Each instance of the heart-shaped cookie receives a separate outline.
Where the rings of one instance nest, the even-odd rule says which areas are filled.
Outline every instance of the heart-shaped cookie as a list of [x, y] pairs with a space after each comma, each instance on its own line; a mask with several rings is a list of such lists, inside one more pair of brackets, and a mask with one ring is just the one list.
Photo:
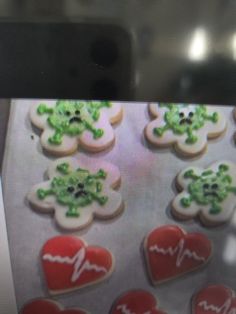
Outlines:
[[146, 291], [142, 290], [134, 290], [132, 291], [128, 291], [117, 300], [112, 307], [110, 314], [165, 314], [167, 313], [157, 309], [157, 302], [154, 296], [150, 293]]
[[72, 309], [63, 309], [63, 307], [58, 303], [54, 301], [47, 299], [36, 299], [24, 305], [24, 306], [21, 311], [20, 314], [89, 314], [89, 313], [81, 309], [76, 308]]
[[192, 310], [193, 314], [236, 314], [236, 301], [235, 292], [231, 289], [225, 286], [221, 285], [213, 285], [205, 288], [200, 291], [194, 296]]
[[114, 267], [114, 258], [110, 251], [101, 247], [91, 246], [87, 246], [85, 242], [80, 238], [72, 236], [58, 236], [48, 240], [42, 249], [41, 256], [42, 264], [48, 288], [51, 294], [58, 294], [67, 292], [100, 282], [110, 276]]
[[157, 284], [168, 280], [194, 270], [205, 264], [210, 258], [212, 251], [212, 246], [210, 240], [205, 235], [198, 233], [187, 233], [176, 225], [166, 225], [151, 231], [145, 239], [144, 244], [144, 248], [148, 271], [153, 284]]

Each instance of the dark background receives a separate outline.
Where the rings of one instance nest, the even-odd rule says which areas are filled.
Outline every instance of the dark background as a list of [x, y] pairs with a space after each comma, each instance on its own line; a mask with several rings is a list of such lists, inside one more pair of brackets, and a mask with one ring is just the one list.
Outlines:
[[124, 100], [151, 101], [196, 102], [217, 104], [234, 104], [236, 97], [236, 1], [232, 0], [118, 0], [39, 0], [0, 0], [0, 97], [45, 98], [115, 99]]

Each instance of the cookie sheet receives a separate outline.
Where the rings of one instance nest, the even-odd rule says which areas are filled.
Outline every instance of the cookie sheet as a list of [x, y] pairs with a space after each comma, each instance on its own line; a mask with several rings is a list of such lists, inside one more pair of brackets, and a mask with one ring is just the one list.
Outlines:
[[[156, 296], [161, 307], [171, 314], [187, 314], [192, 312], [190, 302], [193, 294], [205, 285], [221, 283], [229, 286], [236, 290], [236, 213], [230, 223], [220, 227], [209, 229], [202, 226], [196, 221], [182, 222], [174, 220], [170, 213], [169, 205], [176, 192], [174, 181], [176, 174], [185, 167], [191, 165], [197, 165], [204, 167], [217, 160], [226, 159], [236, 162], [236, 148], [233, 142], [233, 135], [236, 130], [236, 124], [233, 119], [232, 113], [233, 107], [221, 107], [228, 120], [228, 130], [220, 139], [211, 140], [205, 154], [199, 158], [189, 159], [182, 159], [169, 149], [160, 150], [149, 145], [143, 137], [143, 129], [150, 120], [146, 103], [124, 103], [124, 117], [122, 122], [115, 127], [116, 139], [116, 144], [111, 150], [96, 154], [90, 154], [80, 151], [74, 155], [79, 158], [80, 154], [109, 161], [120, 167], [122, 182], [120, 189], [125, 203], [125, 210], [123, 214], [114, 220], [105, 223], [97, 220], [87, 229], [81, 232], [72, 233], [84, 238], [87, 243], [103, 246], [111, 250], [116, 260], [115, 272], [108, 280], [97, 285], [53, 298], [67, 307], [73, 307], [78, 306], [96, 314], [104, 314], [108, 313], [114, 300], [121, 294], [127, 290], [140, 288], [148, 290]], [[31, 186], [42, 181], [45, 177], [45, 171], [53, 157], [42, 152], [39, 140], [40, 132], [31, 125], [28, 114], [29, 106], [34, 101], [26, 100], [12, 100], [3, 168], [3, 187], [7, 226], [18, 310], [25, 302], [37, 297], [49, 297], [42, 272], [39, 256], [40, 251], [45, 241], [54, 236], [65, 233], [58, 228], [50, 215], [36, 213], [28, 206], [25, 197]], [[145, 236], [150, 230], [161, 225], [175, 223], [191, 232], [200, 231], [209, 236], [214, 245], [214, 254], [209, 264], [204, 268], [179, 278], [154, 287], [150, 284], [145, 266], [142, 248], [142, 243]]]

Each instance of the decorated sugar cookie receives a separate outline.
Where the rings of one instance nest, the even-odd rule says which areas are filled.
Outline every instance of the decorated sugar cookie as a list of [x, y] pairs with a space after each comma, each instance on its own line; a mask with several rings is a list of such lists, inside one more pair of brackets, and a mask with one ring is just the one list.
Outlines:
[[24, 306], [21, 311], [20, 314], [88, 314], [90, 313], [86, 311], [78, 308], [65, 309], [57, 302], [52, 300], [46, 299], [35, 299]]
[[208, 139], [220, 136], [226, 128], [226, 119], [220, 111], [214, 107], [202, 105], [187, 105], [183, 104], [157, 103], [151, 103], [149, 106], [149, 112], [156, 118], [146, 126], [145, 133], [147, 140], [158, 147], [168, 147], [173, 145], [180, 154], [191, 157], [202, 153], [206, 148]]
[[172, 203], [172, 212], [177, 218], [185, 220], [191, 219], [199, 216], [202, 223], [208, 226], [215, 226], [227, 222], [232, 216], [236, 203], [236, 166], [234, 163], [227, 161], [218, 161], [206, 169], [204, 169], [197, 167], [188, 167], [179, 174], [177, 178], [177, 186], [183, 191], [175, 197]]
[[78, 145], [92, 152], [96, 152], [104, 150], [113, 144], [115, 140], [115, 136], [111, 124], [118, 122], [122, 119], [122, 108], [120, 103], [93, 101], [78, 101], [62, 100], [52, 101], [46, 100], [44, 101], [38, 101], [34, 103], [30, 110], [30, 119], [34, 125], [43, 130], [41, 137], [41, 144], [44, 149], [51, 153], [59, 156], [63, 156], [71, 154], [77, 150]]
[[116, 300], [110, 312], [110, 314], [167, 314], [167, 313], [159, 309], [158, 308], [158, 304], [156, 298], [150, 293], [146, 291], [142, 290], [132, 290], [127, 292]]
[[101, 219], [111, 219], [118, 215], [123, 209], [123, 202], [120, 193], [113, 190], [120, 184], [120, 173], [117, 167], [109, 163], [98, 160], [90, 159], [80, 156], [79, 159], [68, 157], [58, 159], [51, 164], [48, 170], [48, 174], [49, 180], [33, 186], [27, 196], [28, 199], [33, 208], [44, 213], [54, 213], [55, 219], [58, 225], [64, 229], [73, 230], [77, 230], [85, 227], [91, 223], [95, 217]]
[[192, 313], [195, 314], [236, 314], [236, 299], [235, 292], [231, 289], [225, 286], [221, 285], [213, 285], [205, 288], [200, 291], [194, 296], [192, 304]]
[[42, 249], [41, 256], [42, 265], [48, 289], [51, 295], [59, 294], [79, 289], [86, 286], [92, 285], [105, 280], [107, 278], [112, 274], [114, 267], [114, 258], [110, 251], [104, 248], [95, 246], [89, 246], [80, 238], [73, 236], [58, 236], [53, 238], [52, 238], [46, 242]]
[[153, 284], [158, 284], [195, 270], [205, 265], [211, 256], [212, 252], [212, 246], [210, 241], [207, 237], [200, 233], [191, 233], [187, 234], [184, 230], [175, 225], [167, 225], [155, 229], [148, 234], [144, 242], [144, 249], [148, 272], [151, 280]]

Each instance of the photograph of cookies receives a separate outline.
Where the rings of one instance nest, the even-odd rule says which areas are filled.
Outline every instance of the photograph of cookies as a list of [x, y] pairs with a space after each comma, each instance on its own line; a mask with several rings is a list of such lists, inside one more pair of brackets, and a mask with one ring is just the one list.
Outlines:
[[[234, 304], [236, 253], [235, 219], [236, 173], [235, 145], [231, 142], [236, 124], [232, 116], [233, 106], [212, 106], [211, 118], [215, 120], [214, 112], [222, 112], [227, 120], [227, 130], [220, 138], [210, 141], [207, 153], [198, 158], [188, 159], [178, 155], [174, 150], [176, 144], [163, 149], [154, 147], [141, 134], [147, 124], [153, 120], [147, 117], [148, 102], [120, 104], [125, 113], [121, 124], [113, 128], [117, 141], [111, 149], [95, 154], [88, 152], [78, 141], [75, 153], [71, 156], [52, 156], [40, 143], [41, 130], [31, 123], [29, 113], [32, 106], [45, 104], [47, 108], [40, 106], [41, 117], [47, 120], [50, 101], [16, 99], [12, 101], [2, 174], [2, 185], [10, 260], [6, 263], [11, 267], [15, 293], [17, 314], [36, 314], [39, 307], [41, 314], [85, 314], [168, 314], [236, 314]], [[209, 286], [218, 284], [230, 287], [227, 297], [218, 303], [205, 298], [196, 303], [192, 303], [201, 291]], [[52, 135], [61, 140], [60, 127]], [[195, 136], [199, 130], [187, 132], [188, 138]], [[111, 109], [103, 107], [104, 112]], [[38, 298], [43, 298], [37, 305]]]
[[159, 305], [157, 300], [151, 293], [144, 290], [130, 290], [125, 293], [121, 296], [115, 301], [109, 314], [144, 314], [148, 313], [153, 314], [167, 314], [167, 312], [162, 311], [164, 310], [159, 309]]
[[156, 103], [149, 103], [149, 111], [154, 120], [147, 125], [144, 131], [146, 139], [152, 144], [160, 148], [169, 147], [173, 146], [178, 153], [186, 157], [193, 157], [203, 153], [206, 149], [208, 140], [212, 138], [217, 138], [226, 130], [227, 124], [226, 120], [222, 112], [218, 108], [210, 106], [190, 104], [157, 103]]
[[109, 163], [100, 160], [90, 159], [80, 155], [78, 158], [66, 157], [58, 159], [52, 162], [49, 167], [47, 173], [49, 180], [38, 184], [32, 187], [27, 196], [30, 205], [37, 211], [44, 213], [54, 213], [54, 217], [59, 227], [68, 230], [79, 230], [88, 226], [96, 218], [103, 220], [112, 219], [122, 212], [124, 207], [121, 194], [113, 189], [118, 188], [121, 181], [120, 171], [117, 167]]
[[193, 297], [192, 304], [192, 314], [232, 314], [236, 313], [236, 296], [235, 292], [230, 288], [223, 285], [211, 285], [206, 287], [201, 290]]
[[21, 314], [90, 314], [90, 313], [84, 310], [78, 308], [74, 308], [66, 309], [59, 303], [53, 300], [43, 298], [41, 299], [35, 299], [24, 305], [20, 313]]
[[41, 252], [41, 258], [42, 266], [48, 290], [51, 295], [62, 294], [96, 284], [105, 280], [113, 273], [115, 261], [112, 253], [108, 250], [102, 247], [87, 245], [83, 239], [75, 236], [56, 236], [56, 237], [49, 239], [44, 245]]
[[233, 214], [236, 204], [236, 165], [232, 162], [222, 160], [224, 161], [217, 161], [205, 169], [193, 166], [188, 167], [179, 173], [176, 182], [177, 188], [181, 191], [174, 199], [171, 206], [172, 214], [177, 218], [181, 220], [190, 220], [198, 217], [203, 225], [211, 227], [217, 226], [229, 221]]
[[196, 270], [206, 265], [212, 254], [212, 245], [208, 237], [200, 233], [187, 233], [181, 228], [175, 225], [164, 225], [153, 230], [147, 235], [144, 241], [144, 251], [147, 269], [149, 277], [153, 285], [156, 285], [183, 275]]
[[115, 141], [115, 134], [112, 125], [122, 120], [123, 110], [121, 103], [110, 102], [106, 101], [83, 101], [61, 100], [54, 101], [50, 100], [41, 101], [37, 101], [30, 107], [30, 120], [35, 126], [43, 131], [41, 135], [41, 145], [49, 153], [59, 156], [64, 156], [72, 154], [80, 147], [90, 152], [97, 152], [102, 151], [113, 145]]

